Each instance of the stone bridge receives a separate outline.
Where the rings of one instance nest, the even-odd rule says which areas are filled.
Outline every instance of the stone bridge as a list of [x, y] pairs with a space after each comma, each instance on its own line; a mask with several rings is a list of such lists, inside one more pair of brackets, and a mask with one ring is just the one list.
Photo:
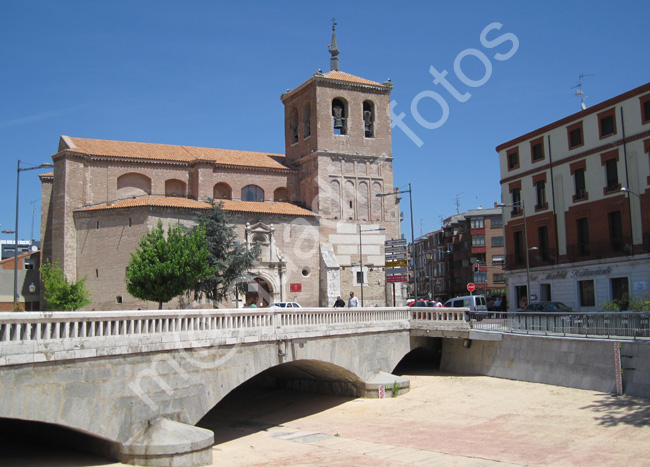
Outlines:
[[57, 424], [93, 436], [99, 450], [109, 457], [138, 465], [203, 465], [211, 462], [212, 431], [193, 426], [226, 395], [244, 382], [273, 368], [274, 383], [287, 387], [331, 392], [359, 397], [378, 397], [378, 393], [404, 392], [408, 390], [408, 380], [390, 374], [401, 359], [413, 349], [425, 345], [427, 337], [468, 338], [470, 330], [466, 309], [427, 310], [425, 319], [417, 319], [409, 308], [362, 308], [339, 310], [302, 308], [297, 309], [144, 311], [117, 312], [0, 313], [0, 417]]

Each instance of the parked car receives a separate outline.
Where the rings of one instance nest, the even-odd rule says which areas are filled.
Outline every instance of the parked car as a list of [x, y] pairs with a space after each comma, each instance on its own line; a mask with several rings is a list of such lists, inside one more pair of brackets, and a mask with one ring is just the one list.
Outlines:
[[542, 301], [540, 302], [534, 302], [527, 305], [523, 310], [525, 312], [552, 312], [565, 313], [572, 312], [572, 309], [564, 303], [557, 301]]
[[418, 300], [417, 303], [411, 300], [407, 305], [407, 306], [411, 307], [415, 306], [416, 307], [434, 307], [435, 305], [435, 301], [431, 300], [427, 300], [421, 299], [423, 300]]
[[270, 307], [295, 308], [302, 308], [300, 304], [296, 302], [276, 302], [270, 305]]
[[482, 295], [474, 295], [470, 296], [455, 297], [451, 299], [444, 303], [444, 307], [461, 308], [469, 308], [471, 312], [487, 312], [487, 303], [485, 297]]

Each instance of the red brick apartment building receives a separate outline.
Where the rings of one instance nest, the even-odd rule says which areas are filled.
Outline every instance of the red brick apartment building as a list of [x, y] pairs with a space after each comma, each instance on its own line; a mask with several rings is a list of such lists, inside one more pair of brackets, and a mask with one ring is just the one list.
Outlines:
[[605, 300], [618, 300], [624, 304], [630, 297], [642, 297], [650, 293], [650, 88], [649, 83], [504, 143], [496, 148], [499, 154], [505, 227], [507, 279], [511, 307], [527, 296], [532, 300], [557, 300], [582, 311], [597, 311]]

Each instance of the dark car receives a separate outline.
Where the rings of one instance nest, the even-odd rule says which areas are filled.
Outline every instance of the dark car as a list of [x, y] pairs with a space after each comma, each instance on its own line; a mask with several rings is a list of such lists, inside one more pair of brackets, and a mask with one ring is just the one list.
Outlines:
[[522, 311], [527, 312], [546, 312], [567, 313], [572, 311], [572, 309], [563, 303], [556, 301], [545, 301], [541, 302], [535, 302], [531, 303], [525, 307]]

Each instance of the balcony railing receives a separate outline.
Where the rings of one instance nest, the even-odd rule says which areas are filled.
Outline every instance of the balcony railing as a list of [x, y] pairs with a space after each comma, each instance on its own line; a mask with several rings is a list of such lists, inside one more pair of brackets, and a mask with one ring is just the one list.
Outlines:
[[574, 262], [591, 259], [597, 259], [620, 256], [626, 256], [632, 254], [632, 246], [630, 237], [622, 237], [606, 241], [596, 242], [589, 242], [589, 245], [575, 244], [567, 245], [567, 258], [570, 262]]

